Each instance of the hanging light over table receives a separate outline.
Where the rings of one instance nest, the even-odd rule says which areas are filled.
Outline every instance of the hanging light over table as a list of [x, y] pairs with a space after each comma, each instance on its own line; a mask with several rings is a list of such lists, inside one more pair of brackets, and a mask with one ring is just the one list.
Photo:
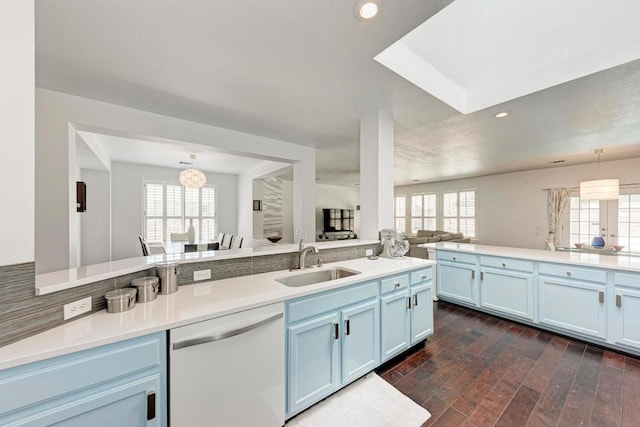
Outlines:
[[[205, 174], [201, 170], [192, 168], [181, 171], [179, 177], [179, 182], [187, 188], [200, 188], [206, 184], [207, 179]], [[190, 158], [195, 161], [195, 155], [191, 153]]]
[[[586, 181], [580, 182], [580, 200], [617, 200], [619, 197], [619, 179], [598, 179], [596, 180]], [[603, 152], [603, 149], [598, 149], [593, 151], [598, 155], [598, 174], [599, 176], [600, 164], [600, 156]]]

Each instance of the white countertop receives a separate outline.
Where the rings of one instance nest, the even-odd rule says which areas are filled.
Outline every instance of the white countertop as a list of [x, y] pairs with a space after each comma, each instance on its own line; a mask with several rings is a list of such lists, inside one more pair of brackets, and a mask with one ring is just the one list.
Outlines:
[[[360, 274], [341, 279], [300, 287], [286, 287], [273, 279], [283, 276], [303, 273], [314, 269], [290, 272], [286, 270], [182, 286], [172, 295], [160, 295], [152, 302], [136, 305], [132, 310], [122, 313], [108, 313], [104, 310], [0, 348], [0, 369], [3, 369], [103, 345], [216, 317], [355, 283], [435, 264], [434, 261], [415, 258], [369, 260], [364, 258], [326, 264], [325, 268], [340, 266], [359, 271]], [[322, 249], [328, 246], [318, 244]]]
[[629, 271], [640, 272], [640, 257], [635, 257], [619, 255], [613, 256], [588, 253], [567, 252], [520, 248], [447, 242], [440, 242], [417, 245], [420, 247], [428, 249], [457, 251], [478, 254], [531, 260], [538, 261], [558, 263], [579, 265]]
[[[36, 275], [35, 288], [36, 295], [43, 295], [127, 274], [133, 273], [154, 267], [156, 263], [166, 261], [178, 261], [182, 263], [213, 261], [245, 257], [269, 255], [298, 252], [298, 244], [279, 244], [274, 245], [222, 250], [186, 253], [151, 255], [153, 256], [131, 258]], [[357, 240], [327, 241], [311, 242], [306, 244], [318, 247], [321, 250], [373, 244], [378, 244], [379, 240]]]

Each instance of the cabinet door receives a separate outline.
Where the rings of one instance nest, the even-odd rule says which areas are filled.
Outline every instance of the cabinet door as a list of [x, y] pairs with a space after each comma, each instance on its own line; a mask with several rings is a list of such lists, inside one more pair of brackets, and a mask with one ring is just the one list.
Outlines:
[[438, 266], [438, 273], [437, 275], [439, 296], [472, 304], [477, 305], [475, 279], [475, 266], [467, 264], [454, 263], [443, 261], [439, 261]]
[[640, 290], [635, 290], [622, 288], [615, 286], [615, 342], [627, 346], [632, 347], [636, 349], [640, 349]]
[[411, 290], [410, 328], [411, 334], [411, 346], [433, 334], [433, 294], [431, 282], [426, 284], [412, 287]]
[[339, 322], [338, 312], [329, 314], [306, 321], [288, 327], [288, 414], [296, 413], [320, 400], [338, 389], [340, 381], [339, 353], [340, 355]]
[[540, 322], [580, 334], [601, 339], [606, 339], [606, 310], [604, 302], [605, 292], [605, 286], [583, 282], [566, 280], [544, 276], [539, 277], [539, 296]]
[[480, 275], [480, 305], [484, 307], [511, 315], [531, 320], [533, 319], [533, 275], [530, 273], [519, 272], [482, 267]]
[[344, 309], [341, 314], [342, 320], [342, 383], [345, 384], [354, 380], [372, 370], [380, 363], [380, 336], [379, 325], [380, 321], [379, 300], [375, 299], [368, 302]]
[[383, 362], [387, 360], [409, 347], [410, 340], [409, 317], [409, 311], [408, 307], [409, 301], [409, 290], [407, 289], [385, 295], [381, 299], [381, 358]]
[[[161, 379], [160, 374], [153, 374], [148, 376], [125, 382], [120, 381], [101, 387], [92, 388], [87, 391], [39, 405], [14, 414], [8, 419], [3, 418], [2, 425], [6, 422], [13, 426], [43, 426], [54, 425], [64, 427], [83, 427], [90, 426], [100, 427], [123, 426], [137, 427], [166, 426], [166, 421], [162, 420], [161, 401], [159, 393], [161, 389]], [[148, 402], [152, 408], [147, 408]], [[155, 413], [150, 412], [153, 407]]]

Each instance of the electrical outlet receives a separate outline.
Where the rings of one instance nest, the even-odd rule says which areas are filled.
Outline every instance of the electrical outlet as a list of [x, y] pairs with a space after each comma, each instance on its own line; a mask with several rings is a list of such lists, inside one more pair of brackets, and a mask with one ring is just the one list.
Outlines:
[[372, 256], [373, 254], [373, 249], [367, 249], [365, 252], [365, 256]]
[[90, 296], [83, 299], [72, 302], [64, 305], [64, 315], [63, 319], [66, 320], [91, 311], [92, 307], [92, 301]]
[[208, 269], [206, 270], [194, 271], [193, 276], [193, 280], [196, 281], [211, 279], [211, 271], [212, 270]]

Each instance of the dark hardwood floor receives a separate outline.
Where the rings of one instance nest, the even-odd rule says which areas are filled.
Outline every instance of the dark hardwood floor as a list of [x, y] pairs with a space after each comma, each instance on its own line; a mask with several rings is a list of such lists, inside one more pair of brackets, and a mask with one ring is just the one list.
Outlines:
[[389, 362], [378, 369], [376, 373], [433, 414], [424, 426], [589, 426], [640, 426], [640, 359], [632, 357], [444, 302], [434, 303], [435, 317], [435, 333], [424, 345]]

